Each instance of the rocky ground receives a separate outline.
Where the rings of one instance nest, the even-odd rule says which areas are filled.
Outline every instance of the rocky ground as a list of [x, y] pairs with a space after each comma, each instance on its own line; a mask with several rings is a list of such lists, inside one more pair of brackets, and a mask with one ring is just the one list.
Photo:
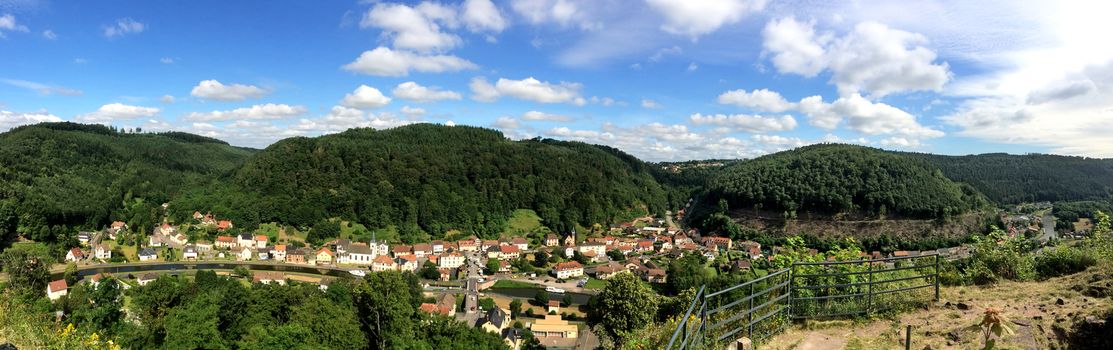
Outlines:
[[1113, 348], [1113, 277], [1113, 264], [1104, 264], [1080, 273], [1039, 282], [1004, 282], [990, 287], [944, 287], [941, 292], [941, 300], [926, 308], [914, 310], [885, 318], [866, 320], [815, 321], [799, 325], [764, 344], [760, 349], [903, 349], [906, 325], [912, 325], [911, 349], [980, 349], [985, 345], [982, 331], [968, 328], [981, 320], [987, 307], [999, 309], [1015, 333], [997, 341], [996, 349], [1016, 349]]

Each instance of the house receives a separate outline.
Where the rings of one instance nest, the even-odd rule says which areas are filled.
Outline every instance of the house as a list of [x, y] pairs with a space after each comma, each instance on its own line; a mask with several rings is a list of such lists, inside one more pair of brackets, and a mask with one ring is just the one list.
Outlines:
[[487, 258], [490, 259], [500, 259], [501, 255], [501, 246], [495, 245], [497, 246], [491, 246], [486, 249], [485, 248]]
[[110, 233], [115, 234], [122, 230], [127, 230], [128, 227], [127, 224], [121, 221], [115, 221], [111, 224], [110, 229]]
[[573, 234], [569, 234], [564, 237], [564, 245], [567, 246], [574, 246], [575, 244], [575, 235]]
[[237, 242], [238, 246], [247, 248], [256, 246], [254, 240], [254, 236], [249, 233], [242, 233], [237, 236]]
[[516, 245], [503, 245], [499, 247], [499, 258], [502, 260], [508, 260], [515, 259], [519, 258], [520, 254], [520, 248]]
[[481, 249], [485, 251], [489, 251], [492, 247], [496, 247], [500, 245], [500, 243], [496, 240], [483, 240], [480, 249]]
[[257, 249], [261, 249], [266, 247], [268, 243], [269, 238], [265, 235], [255, 235], [254, 238], [254, 245]]
[[547, 305], [547, 309], [546, 309], [548, 314], [559, 314], [560, 312], [560, 301], [556, 300], [549, 300], [548, 304]]
[[333, 262], [334, 254], [331, 250], [326, 247], [323, 247], [316, 251], [316, 265], [330, 264]]
[[56, 280], [49, 283], [46, 291], [48, 298], [52, 301], [59, 299], [63, 296], [67, 295], [68, 291], [68, 286], [65, 280], [61, 279], [62, 280]]
[[212, 242], [204, 241], [198, 241], [193, 244], [193, 245], [199, 253], [202, 252], [208, 252], [212, 251], [213, 247], [213, 243]]
[[507, 273], [511, 272], [511, 266], [510, 262], [506, 261], [499, 261], [499, 268], [498, 273]]
[[265, 249], [259, 249], [256, 251], [257, 259], [261, 261], [269, 260], [270, 258], [270, 251], [271, 250], [263, 248]]
[[70, 262], [77, 262], [85, 258], [84, 254], [79, 248], [75, 247], [69, 250], [66, 255], [65, 261]]
[[584, 270], [583, 266], [579, 262], [573, 261], [569, 261], [556, 264], [553, 269], [553, 274], [559, 279], [565, 279], [578, 277], [583, 276]]
[[529, 248], [528, 240], [522, 237], [516, 237], [511, 240], [510, 244], [517, 246], [518, 249], [522, 251], [528, 250]]
[[386, 255], [390, 254], [390, 249], [388, 245], [389, 244], [372, 241], [368, 244], [374, 256], [382, 255]]
[[286, 261], [287, 253], [287, 245], [283, 244], [279, 244], [274, 246], [271, 250], [272, 259], [278, 261]]
[[444, 252], [446, 245], [444, 241], [438, 240], [433, 240], [431, 246], [431, 250], [432, 254], [440, 254]]
[[143, 286], [147, 285], [148, 283], [152, 282], [158, 278], [158, 274], [154, 273], [145, 273], [138, 276], [136, 280], [138, 285]]
[[452, 279], [452, 269], [439, 268], [438, 271], [439, 276], [438, 280], [441, 281], [448, 281]]
[[498, 307], [487, 310], [486, 315], [477, 323], [477, 327], [486, 331], [501, 335], [503, 329], [510, 327], [510, 312]]
[[95, 248], [94, 257], [98, 259], [107, 260], [112, 258], [112, 251], [107, 245], [103, 244], [98, 244]]
[[388, 271], [397, 270], [397, 265], [394, 259], [392, 259], [388, 256], [384, 255], [379, 255], [373, 259], [371, 266], [371, 270], [374, 272]]
[[408, 245], [398, 245], [393, 247], [392, 252], [393, 257], [397, 258], [403, 255], [411, 254], [412, 252], [412, 247]]
[[198, 251], [198, 250], [195, 246], [191, 245], [184, 247], [183, 252], [183, 259], [190, 260], [197, 260], [199, 256]]
[[95, 235], [95, 233], [89, 232], [79, 232], [77, 235], [77, 239], [81, 245], [88, 245], [91, 240]]
[[560, 241], [558, 237], [554, 234], [548, 234], [545, 238], [544, 245], [548, 247], [554, 247], [559, 245]]
[[274, 283], [281, 285], [286, 285], [286, 279], [283, 273], [274, 271], [260, 271], [253, 273], [253, 283], [269, 284]]
[[153, 248], [140, 248], [137, 253], [140, 261], [152, 261], [157, 259], [157, 255]]
[[233, 228], [234, 227], [232, 222], [228, 220], [222, 220], [218, 222], [217, 223], [217, 228], [222, 231]]
[[206, 213], [201, 220], [201, 224], [206, 225], [215, 225], [216, 223], [215, 217], [214, 215], [210, 213]]
[[432, 254], [432, 246], [429, 244], [415, 244], [413, 247], [413, 254], [419, 258], [422, 258], [428, 255]]
[[894, 257], [906, 257], [910, 256], [910, 255], [908, 251], [894, 251], [891, 256]]
[[461, 240], [457, 242], [458, 247], [461, 252], [474, 252], [478, 250], [478, 245], [475, 244], [474, 241], [468, 240]]
[[99, 273], [92, 276], [88, 279], [88, 282], [95, 288], [99, 285], [100, 281], [106, 277], [108, 276], [103, 273]]
[[732, 271], [735, 272], [747, 271], [752, 268], [752, 264], [749, 260], [741, 259], [735, 261], [732, 265]]
[[162, 225], [158, 227], [158, 233], [159, 233], [166, 236], [171, 236], [177, 233], [177, 229], [167, 223], [163, 223]]
[[730, 250], [732, 247], [732, 242], [729, 237], [709, 236], [703, 238], [701, 243], [706, 247], [711, 249], [715, 249]]
[[578, 326], [563, 320], [561, 315], [545, 315], [543, 319], [539, 319], [530, 325], [530, 329], [533, 334], [544, 346], [552, 348], [574, 348], [578, 334]]
[[653, 241], [649, 240], [639, 240], [635, 247], [635, 251], [640, 253], [651, 252], [655, 249], [654, 248]]
[[249, 248], [245, 247], [241, 248], [237, 253], [237, 261], [247, 261], [251, 259], [253, 255], [253, 253]]
[[237, 245], [235, 238], [230, 236], [217, 236], [214, 244], [215, 248], [222, 249], [230, 249], [236, 247]]
[[286, 252], [285, 261], [292, 264], [307, 264], [306, 256], [308, 251], [304, 248], [300, 248], [292, 250]]
[[160, 234], [156, 233], [148, 237], [148, 244], [146, 244], [150, 247], [159, 247], [163, 246], [162, 239], [163, 241], [163, 236]]
[[450, 253], [439, 256], [441, 257], [438, 260], [438, 268], [453, 269], [458, 268], [463, 265], [465, 261], [465, 257], [458, 253]]
[[199, 221], [203, 219], [204, 215], [199, 212], [200, 211], [195, 211], [192, 216], [194, 220], [198, 220]]
[[446, 293], [439, 296], [435, 303], [424, 303], [420, 305], [419, 310], [429, 314], [437, 314], [445, 316], [450, 316], [454, 314], [456, 304], [454, 295]]
[[412, 272], [417, 270], [418, 266], [418, 258], [413, 254], [406, 254], [408, 255], [403, 255], [396, 259], [396, 263], [398, 264], [398, 269], [404, 272], [407, 271]]
[[579, 253], [584, 254], [590, 251], [595, 253], [597, 255], [606, 255], [606, 243], [600, 242], [590, 242], [582, 244], [578, 247]]
[[626, 272], [629, 270], [626, 267], [620, 264], [612, 262], [606, 265], [595, 267], [595, 278], [603, 280], [608, 279], [619, 273]]
[[657, 268], [648, 268], [646, 269], [640, 270], [642, 277], [646, 282], [651, 283], [665, 283], [667, 274], [665, 270]]

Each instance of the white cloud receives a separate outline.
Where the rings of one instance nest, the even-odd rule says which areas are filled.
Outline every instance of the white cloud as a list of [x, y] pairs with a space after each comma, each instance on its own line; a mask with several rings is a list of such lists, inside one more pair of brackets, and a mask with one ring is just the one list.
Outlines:
[[197, 97], [210, 100], [223, 101], [242, 101], [248, 99], [260, 98], [268, 93], [268, 90], [253, 85], [235, 84], [225, 85], [216, 80], [203, 80], [191, 90], [191, 95]]
[[346, 70], [369, 75], [384, 76], [406, 76], [411, 71], [429, 73], [451, 72], [476, 69], [476, 65], [469, 61], [452, 55], [422, 54], [400, 50], [396, 51], [386, 47], [379, 47], [373, 50], [365, 51], [354, 61], [342, 67]]
[[159, 108], [137, 106], [127, 105], [119, 103], [112, 103], [103, 105], [95, 111], [74, 117], [76, 121], [94, 123], [107, 123], [120, 120], [127, 120], [152, 117], [160, 112]]
[[384, 96], [378, 89], [364, 85], [360, 85], [352, 93], [346, 94], [344, 98], [340, 101], [340, 105], [351, 108], [366, 109], [373, 109], [383, 107], [390, 103], [391, 98]]
[[55, 40], [57, 39], [57, 35], [51, 30], [43, 30], [42, 35], [45, 39], [50, 40]]
[[651, 109], [659, 109], [664, 107], [652, 99], [642, 99], [640, 104], [642, 108]]
[[163, 95], [160, 99], [160, 100], [162, 103], [171, 104], [175, 102], [175, 97], [171, 95]]
[[0, 82], [3, 82], [9, 85], [34, 91], [40, 94], [45, 95], [78, 96], [83, 95], [83, 91], [66, 87], [49, 85], [41, 83], [15, 79], [0, 78]]
[[511, 6], [513, 10], [533, 24], [555, 23], [564, 26], [575, 25], [582, 29], [587, 30], [598, 29], [601, 25], [592, 21], [588, 16], [589, 12], [580, 7], [585, 4], [571, 0], [520, 0], [512, 2]]
[[713, 115], [705, 115], [697, 113], [689, 117], [690, 122], [699, 125], [711, 125], [727, 127], [734, 130], [752, 133], [762, 133], [786, 131], [793, 130], [797, 125], [796, 121], [791, 115], [786, 115], [779, 117], [770, 117], [740, 114], [730, 115], [717, 114]]
[[522, 128], [522, 124], [516, 119], [512, 117], [499, 117], [495, 122], [491, 124], [491, 126], [499, 129], [503, 129], [504, 131], [518, 129]]
[[386, 112], [375, 114], [356, 109], [339, 106], [334, 106], [329, 115], [315, 119], [300, 119], [291, 129], [301, 132], [317, 134], [341, 132], [351, 128], [364, 127], [379, 129], [385, 129], [419, 122], [418, 120], [398, 118], [394, 113]]
[[73, 63], [78, 64], [84, 64], [88, 62], [88, 60], [83, 58], [74, 58]]
[[402, 4], [394, 4], [380, 3], [375, 5], [365, 14], [360, 23], [361, 28], [375, 27], [382, 30], [383, 35], [392, 39], [392, 46], [396, 49], [403, 49], [424, 52], [436, 52], [449, 50], [457, 46], [462, 42], [460, 38], [453, 34], [441, 31], [441, 24], [453, 25], [455, 16], [454, 10], [439, 4], [428, 2], [424, 2], [416, 7], [412, 7]]
[[7, 130], [21, 125], [41, 123], [44, 122], [60, 122], [62, 119], [52, 114], [46, 112], [32, 113], [23, 113], [0, 110], [0, 130]]
[[400, 83], [391, 91], [394, 97], [415, 102], [433, 102], [441, 100], [459, 100], [462, 98], [461, 94], [453, 91], [446, 90], [442, 90], [436, 87], [426, 87], [412, 81]]
[[183, 119], [190, 121], [206, 122], [215, 121], [240, 120], [265, 120], [282, 119], [299, 116], [307, 112], [307, 109], [303, 106], [292, 106], [284, 104], [269, 104], [257, 105], [227, 111], [193, 112], [184, 116]]
[[524, 113], [521, 117], [522, 120], [539, 121], [545, 121], [564, 122], [571, 121], [573, 118], [566, 116], [547, 113], [536, 111], [529, 111]]
[[0, 38], [5, 38], [4, 31], [17, 32], [29, 32], [29, 28], [24, 25], [18, 24], [14, 16], [10, 14], [6, 14], [0, 17]]
[[814, 22], [800, 22], [791, 17], [768, 22], [763, 32], [765, 53], [773, 55], [771, 59], [778, 72], [798, 74], [807, 77], [813, 77], [826, 69], [832, 72], [831, 82], [838, 87], [840, 95], [847, 96], [857, 93], [864, 93], [873, 98], [879, 98], [889, 94], [913, 91], [941, 91], [944, 84], [950, 80], [951, 74], [947, 63], [934, 63], [937, 57], [935, 52], [923, 46], [928, 39], [920, 34], [894, 29], [878, 22], [865, 22], [857, 24], [852, 31], [841, 37], [836, 37], [830, 33], [817, 34]]
[[658, 62], [662, 60], [668, 56], [680, 55], [684, 51], [678, 46], [674, 46], [663, 48], [656, 51], [655, 53], [648, 57], [648, 62]]
[[508, 26], [507, 20], [501, 14], [496, 6], [489, 0], [468, 0], [462, 5], [463, 11], [461, 18], [470, 30], [474, 32], [485, 31], [496, 32], [500, 32]]
[[694, 62], [690, 62], [686, 70], [689, 72], [692, 72], [698, 70], [699, 66]]
[[609, 97], [603, 97], [601, 98], [597, 96], [592, 96], [589, 100], [590, 103], [597, 104], [607, 107], [614, 105], [619, 102], [614, 99]]
[[142, 32], [146, 29], [146, 25], [130, 18], [123, 18], [117, 20], [115, 24], [106, 26], [103, 29], [103, 35], [109, 38], [119, 36], [123, 36], [129, 34], [137, 34]]
[[402, 114], [409, 118], [417, 118], [425, 115], [428, 112], [422, 108], [417, 108], [408, 106], [404, 106], [399, 110]]
[[718, 96], [718, 103], [723, 104], [730, 104], [762, 111], [778, 113], [794, 108], [793, 104], [785, 100], [779, 93], [765, 89], [759, 89], [748, 92], [745, 90], [733, 90], [725, 92]]
[[874, 103], [857, 94], [846, 97], [842, 97], [830, 104], [824, 103], [820, 97], [815, 96], [804, 99], [800, 103], [800, 110], [812, 119], [811, 124], [826, 129], [833, 129], [844, 117], [847, 122], [847, 128], [868, 135], [897, 135], [916, 139], [943, 137], [943, 132], [920, 124], [914, 116], [898, 108], [882, 103]]
[[645, 0], [652, 8], [665, 18], [665, 23], [661, 26], [662, 30], [673, 34], [689, 36], [694, 40], [700, 36], [713, 32], [725, 25], [729, 25], [740, 21], [745, 15], [762, 10], [766, 5], [766, 0]]
[[477, 77], [472, 79], [469, 85], [473, 93], [472, 98], [477, 101], [486, 102], [493, 102], [501, 96], [507, 96], [540, 103], [566, 103], [581, 106], [586, 104], [586, 100], [580, 94], [581, 84], [568, 82], [552, 83], [540, 81], [532, 77], [518, 80], [499, 78], [493, 86], [483, 78]]
[[922, 143], [919, 139], [910, 139], [902, 137], [891, 137], [881, 140], [879, 143], [884, 146], [894, 147], [901, 148], [918, 148], [924, 145]]
[[161, 59], [160, 57], [160, 62], [164, 64], [171, 64], [175, 63], [175, 59], [171, 57], [162, 57]]
[[757, 143], [769, 146], [774, 146], [777, 150], [800, 147], [807, 145], [809, 143], [797, 137], [789, 137], [774, 135], [762, 135], [752, 135], [752, 139]]

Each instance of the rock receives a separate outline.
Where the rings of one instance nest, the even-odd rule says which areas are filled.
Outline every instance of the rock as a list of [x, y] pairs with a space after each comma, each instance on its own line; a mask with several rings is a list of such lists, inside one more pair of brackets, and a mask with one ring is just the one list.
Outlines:
[[964, 303], [960, 303], [962, 302], [958, 303], [957, 303], [956, 307], [960, 310], [969, 310], [970, 308], [970, 306]]
[[1033, 319], [1038, 320], [1042, 320], [1043, 318], [1043, 316], [1041, 315], [1040, 315], [1033, 316]]
[[943, 306], [947, 308], [953, 307], [952, 303], [948, 301], [943, 305]]
[[1060, 306], [1065, 304], [1065, 302], [1062, 298], [1058, 298], [1056, 301], [1056, 305], [1060, 305]]
[[934, 348], [933, 348], [929, 345], [924, 345], [926, 346], [922, 349], [925, 350], [934, 350]]
[[949, 332], [948, 332], [946, 336], [948, 340], [958, 343], [961, 342], [961, 335], [959, 331], [960, 330], [954, 330]]
[[0, 344], [0, 350], [18, 350], [18, 348], [12, 344], [10, 343], [2, 343], [4, 344]]
[[1109, 279], [1111, 277], [1110, 276], [1103, 274], [1097, 274], [1090, 276], [1089, 281], [1091, 283]]
[[1022, 320], [1015, 320], [1015, 319], [1011, 321], [1013, 323], [1020, 326], [1026, 327], [1030, 326], [1030, 323], [1028, 321]]

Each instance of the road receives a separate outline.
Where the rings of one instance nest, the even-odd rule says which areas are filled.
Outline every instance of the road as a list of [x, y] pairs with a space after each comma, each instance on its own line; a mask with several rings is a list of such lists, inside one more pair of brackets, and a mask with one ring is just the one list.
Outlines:
[[1042, 243], [1046, 243], [1050, 239], [1056, 237], [1056, 233], [1055, 229], [1056, 223], [1054, 216], [1049, 211], [1041, 220], [1042, 225], [1043, 229], [1043, 233], [1037, 237], [1037, 240]]
[[680, 228], [674, 222], [672, 216], [673, 218], [673, 213], [670, 211], [666, 211], [665, 215], [665, 219], [668, 226], [668, 227], [673, 228]]

